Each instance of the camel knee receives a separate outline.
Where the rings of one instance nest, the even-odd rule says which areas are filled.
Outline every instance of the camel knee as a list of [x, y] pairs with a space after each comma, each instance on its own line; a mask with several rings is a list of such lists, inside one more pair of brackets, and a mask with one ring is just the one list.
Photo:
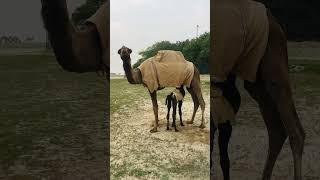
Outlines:
[[153, 109], [156, 113], [158, 110], [158, 104], [153, 104]]
[[203, 99], [202, 98], [202, 103], [200, 105], [201, 110], [204, 111], [205, 109], [205, 103]]

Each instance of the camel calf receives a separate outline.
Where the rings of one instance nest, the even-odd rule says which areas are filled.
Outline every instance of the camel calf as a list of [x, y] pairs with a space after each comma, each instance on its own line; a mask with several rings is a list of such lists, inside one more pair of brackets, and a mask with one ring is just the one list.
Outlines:
[[173, 108], [172, 119], [173, 117], [172, 127], [174, 127], [176, 132], [178, 132], [178, 130], [176, 127], [176, 122], [175, 124], [176, 116], [176, 110], [177, 104], [178, 104], [180, 120], [180, 125], [183, 126], [184, 126], [183, 122], [182, 121], [182, 110], [181, 110], [183, 102], [183, 99], [185, 95], [185, 91], [182, 85], [181, 87], [177, 88], [166, 97], [166, 103], [168, 110], [166, 118], [167, 118], [167, 130], [170, 130], [169, 125], [169, 121], [170, 111], [171, 105]]

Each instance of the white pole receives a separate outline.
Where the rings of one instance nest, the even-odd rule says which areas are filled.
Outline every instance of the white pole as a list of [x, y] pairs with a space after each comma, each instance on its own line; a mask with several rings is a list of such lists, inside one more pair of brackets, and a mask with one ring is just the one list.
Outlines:
[[199, 29], [199, 25], [197, 25], [196, 37], [198, 38]]

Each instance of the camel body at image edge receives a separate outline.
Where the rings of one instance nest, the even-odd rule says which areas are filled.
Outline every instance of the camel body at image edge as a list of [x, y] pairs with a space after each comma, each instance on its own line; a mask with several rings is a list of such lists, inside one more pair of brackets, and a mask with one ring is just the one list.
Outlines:
[[[294, 162], [294, 180], [302, 180], [302, 157], [305, 137], [305, 133], [298, 116], [294, 103], [290, 82], [288, 63], [287, 41], [286, 36], [277, 20], [272, 15], [269, 9], [266, 9], [266, 16], [268, 24], [268, 40], [262, 57], [258, 65], [255, 82], [244, 80], [244, 87], [253, 99], [257, 102], [268, 132], [269, 142], [267, 159], [265, 163], [262, 178], [264, 180], [270, 180], [271, 178], [274, 165], [286, 139], [289, 138], [291, 148]], [[213, 164], [214, 158], [213, 154], [214, 134], [218, 130], [219, 134], [218, 139], [220, 158], [220, 163], [224, 180], [230, 180], [230, 162], [228, 154], [228, 144], [231, 136], [232, 128], [230, 122], [221, 124], [217, 124], [210, 113], [210, 136], [211, 142], [210, 147], [211, 157], [210, 161], [211, 171], [211, 180], [214, 174]], [[230, 73], [225, 81], [225, 92], [224, 96], [232, 106], [235, 114], [239, 111], [241, 100], [240, 94], [235, 84], [235, 74]], [[217, 0], [213, 2], [220, 5], [226, 10], [215, 14], [215, 18], [219, 18], [218, 16], [226, 12], [230, 6], [222, 3], [232, 3], [236, 4], [240, 2], [258, 3], [253, 1], [241, 0], [243, 1], [227, 0]], [[219, 36], [219, 34], [213, 34], [210, 41], [213, 46], [211, 46], [211, 58], [215, 56], [215, 48], [224, 44], [215, 44], [214, 36]], [[225, 33], [229, 35], [228, 39], [236, 29], [241, 29], [241, 23], [229, 24], [236, 27], [226, 29]], [[239, 33], [239, 37], [233, 36], [238, 42], [233, 41], [231, 42], [222, 40], [218, 42], [232, 43], [233, 47], [243, 39]], [[219, 51], [220, 55], [218, 59], [213, 58], [211, 62], [223, 61], [224, 53]], [[211, 94], [210, 99], [211, 107], [210, 111], [213, 112], [214, 99]], [[217, 28], [223, 21], [213, 22]], [[239, 54], [246, 52], [247, 49], [238, 49]], [[230, 11], [237, 11], [237, 6], [230, 8]], [[211, 78], [211, 86], [217, 84]], [[232, 56], [226, 54], [227, 58]], [[211, 8], [218, 8], [216, 6]]]

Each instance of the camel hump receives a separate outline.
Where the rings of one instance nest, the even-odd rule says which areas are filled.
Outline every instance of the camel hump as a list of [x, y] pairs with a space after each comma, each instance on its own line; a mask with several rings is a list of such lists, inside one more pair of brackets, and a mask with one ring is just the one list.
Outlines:
[[149, 91], [152, 92], [160, 87], [174, 87], [184, 85], [190, 88], [191, 81], [193, 77], [194, 73], [194, 67], [193, 63], [186, 60], [181, 52], [177, 51], [167, 50], [161, 50], [154, 56], [146, 60], [138, 67], [140, 70], [144, 84], [148, 87]]
[[181, 62], [185, 63], [187, 61], [182, 53], [183, 52], [178, 51], [168, 50], [161, 50], [154, 56], [154, 60], [160, 62], [169, 62], [167, 63]]

